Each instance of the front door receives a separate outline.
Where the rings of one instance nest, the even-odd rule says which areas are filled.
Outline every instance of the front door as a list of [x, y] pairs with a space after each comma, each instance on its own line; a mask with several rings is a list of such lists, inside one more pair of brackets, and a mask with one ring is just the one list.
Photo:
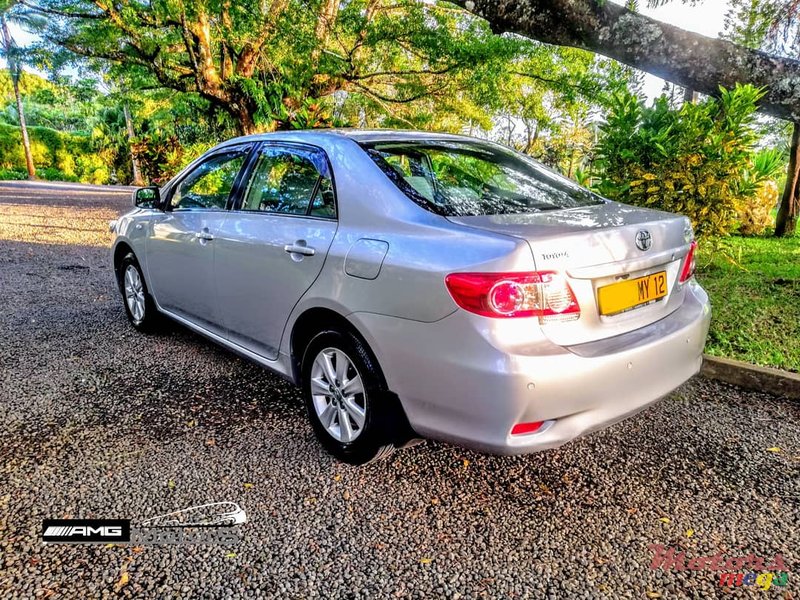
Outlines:
[[242, 184], [243, 193], [241, 200], [222, 225], [215, 239], [215, 274], [221, 310], [228, 337], [236, 343], [269, 359], [276, 359], [285, 325], [294, 306], [319, 275], [337, 227], [335, 198], [329, 164], [323, 150], [305, 146], [264, 144], [260, 149], [248, 182]]
[[156, 299], [161, 307], [215, 332], [220, 332], [220, 317], [213, 275], [213, 267], [216, 237], [228, 213], [228, 204], [251, 146], [243, 145], [223, 150], [210, 156], [176, 183], [168, 193], [166, 211], [152, 221], [150, 236], [147, 241], [148, 248], [150, 284]]

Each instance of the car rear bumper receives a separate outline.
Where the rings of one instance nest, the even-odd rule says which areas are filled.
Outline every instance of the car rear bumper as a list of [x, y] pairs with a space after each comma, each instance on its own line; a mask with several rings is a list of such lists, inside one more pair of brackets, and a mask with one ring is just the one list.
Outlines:
[[[497, 331], [497, 321], [474, 316], [460, 310], [435, 323], [423, 323], [366, 313], [353, 313], [349, 318], [366, 337], [383, 368], [390, 389], [399, 396], [413, 429], [422, 436], [451, 442], [482, 451], [499, 454], [529, 453], [557, 447], [575, 438], [618, 422], [670, 393], [699, 371], [711, 314], [707, 295], [694, 281], [688, 285], [683, 306], [666, 317], [640, 329], [613, 338], [569, 347], [560, 347], [540, 336], [528, 343], [508, 342], [509, 336]], [[546, 421], [545, 426], [534, 434], [513, 435], [509, 432], [516, 423]], [[521, 319], [515, 328], [535, 327]]]

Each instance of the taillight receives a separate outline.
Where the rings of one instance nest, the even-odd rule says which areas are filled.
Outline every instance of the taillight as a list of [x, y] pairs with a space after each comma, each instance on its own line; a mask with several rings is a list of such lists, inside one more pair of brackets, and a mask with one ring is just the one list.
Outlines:
[[683, 265], [679, 279], [679, 283], [684, 283], [694, 275], [696, 266], [695, 252], [697, 247], [697, 243], [694, 239], [690, 245], [687, 255], [685, 256]]
[[483, 316], [497, 318], [528, 317], [539, 317], [540, 322], [555, 321], [566, 321], [578, 319], [580, 315], [580, 308], [572, 290], [564, 277], [554, 271], [540, 271], [524, 273], [456, 273], [448, 275], [445, 280], [448, 290], [455, 301], [461, 308]]

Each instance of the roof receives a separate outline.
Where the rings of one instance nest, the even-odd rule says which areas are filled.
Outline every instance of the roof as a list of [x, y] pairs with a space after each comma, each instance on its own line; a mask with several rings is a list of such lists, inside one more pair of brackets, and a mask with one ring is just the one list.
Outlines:
[[463, 141], [473, 139], [466, 136], [452, 134], [424, 131], [385, 129], [329, 128], [331, 129], [290, 130], [252, 135], [226, 141], [225, 145], [234, 142], [268, 140], [272, 138], [297, 140], [302, 139], [312, 140], [321, 138], [344, 137], [360, 142], [394, 141], [431, 140], [459, 140]]

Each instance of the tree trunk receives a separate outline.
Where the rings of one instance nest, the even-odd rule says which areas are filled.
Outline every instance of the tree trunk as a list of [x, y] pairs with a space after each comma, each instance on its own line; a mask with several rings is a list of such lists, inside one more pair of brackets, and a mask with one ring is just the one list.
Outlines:
[[123, 111], [125, 120], [132, 165], [132, 173], [133, 179], [132, 184], [135, 186], [143, 186], [146, 185], [142, 176], [138, 157], [133, 149], [135, 134], [133, 122], [129, 107], [127, 100], [123, 105]]
[[794, 123], [790, 151], [790, 158], [787, 173], [787, 178], [776, 220], [775, 236], [780, 237], [793, 234], [796, 229], [798, 214], [800, 207], [800, 186], [798, 182], [800, 175], [800, 124]]
[[245, 100], [241, 99], [233, 102], [226, 106], [227, 109], [232, 115], [236, 121], [237, 130], [240, 135], [250, 135], [258, 132], [253, 117], [253, 113]]
[[8, 65], [16, 102], [27, 171], [28, 173], [28, 179], [36, 179], [36, 172], [30, 144], [19, 85], [21, 74], [21, 68], [17, 61], [12, 55], [12, 51], [14, 43], [9, 31], [6, 19], [2, 16], [0, 23], [2, 26], [3, 44]]
[[21, 95], [19, 89], [19, 77], [12, 75], [12, 81], [16, 100], [22, 140], [28, 175], [28, 179], [32, 180], [36, 178], [36, 174], [27, 127], [24, 114]]
[[800, 122], [800, 61], [770, 55], [723, 40], [710, 38], [663, 23], [629, 10], [609, 0], [453, 0], [457, 4], [486, 19], [496, 33], [517, 33], [546, 43], [579, 48], [602, 54], [628, 65], [704, 94], [714, 96], [719, 94], [719, 86], [733, 88], [736, 83], [748, 83], [765, 88], [766, 94], [761, 102], [761, 110], [776, 117]]

